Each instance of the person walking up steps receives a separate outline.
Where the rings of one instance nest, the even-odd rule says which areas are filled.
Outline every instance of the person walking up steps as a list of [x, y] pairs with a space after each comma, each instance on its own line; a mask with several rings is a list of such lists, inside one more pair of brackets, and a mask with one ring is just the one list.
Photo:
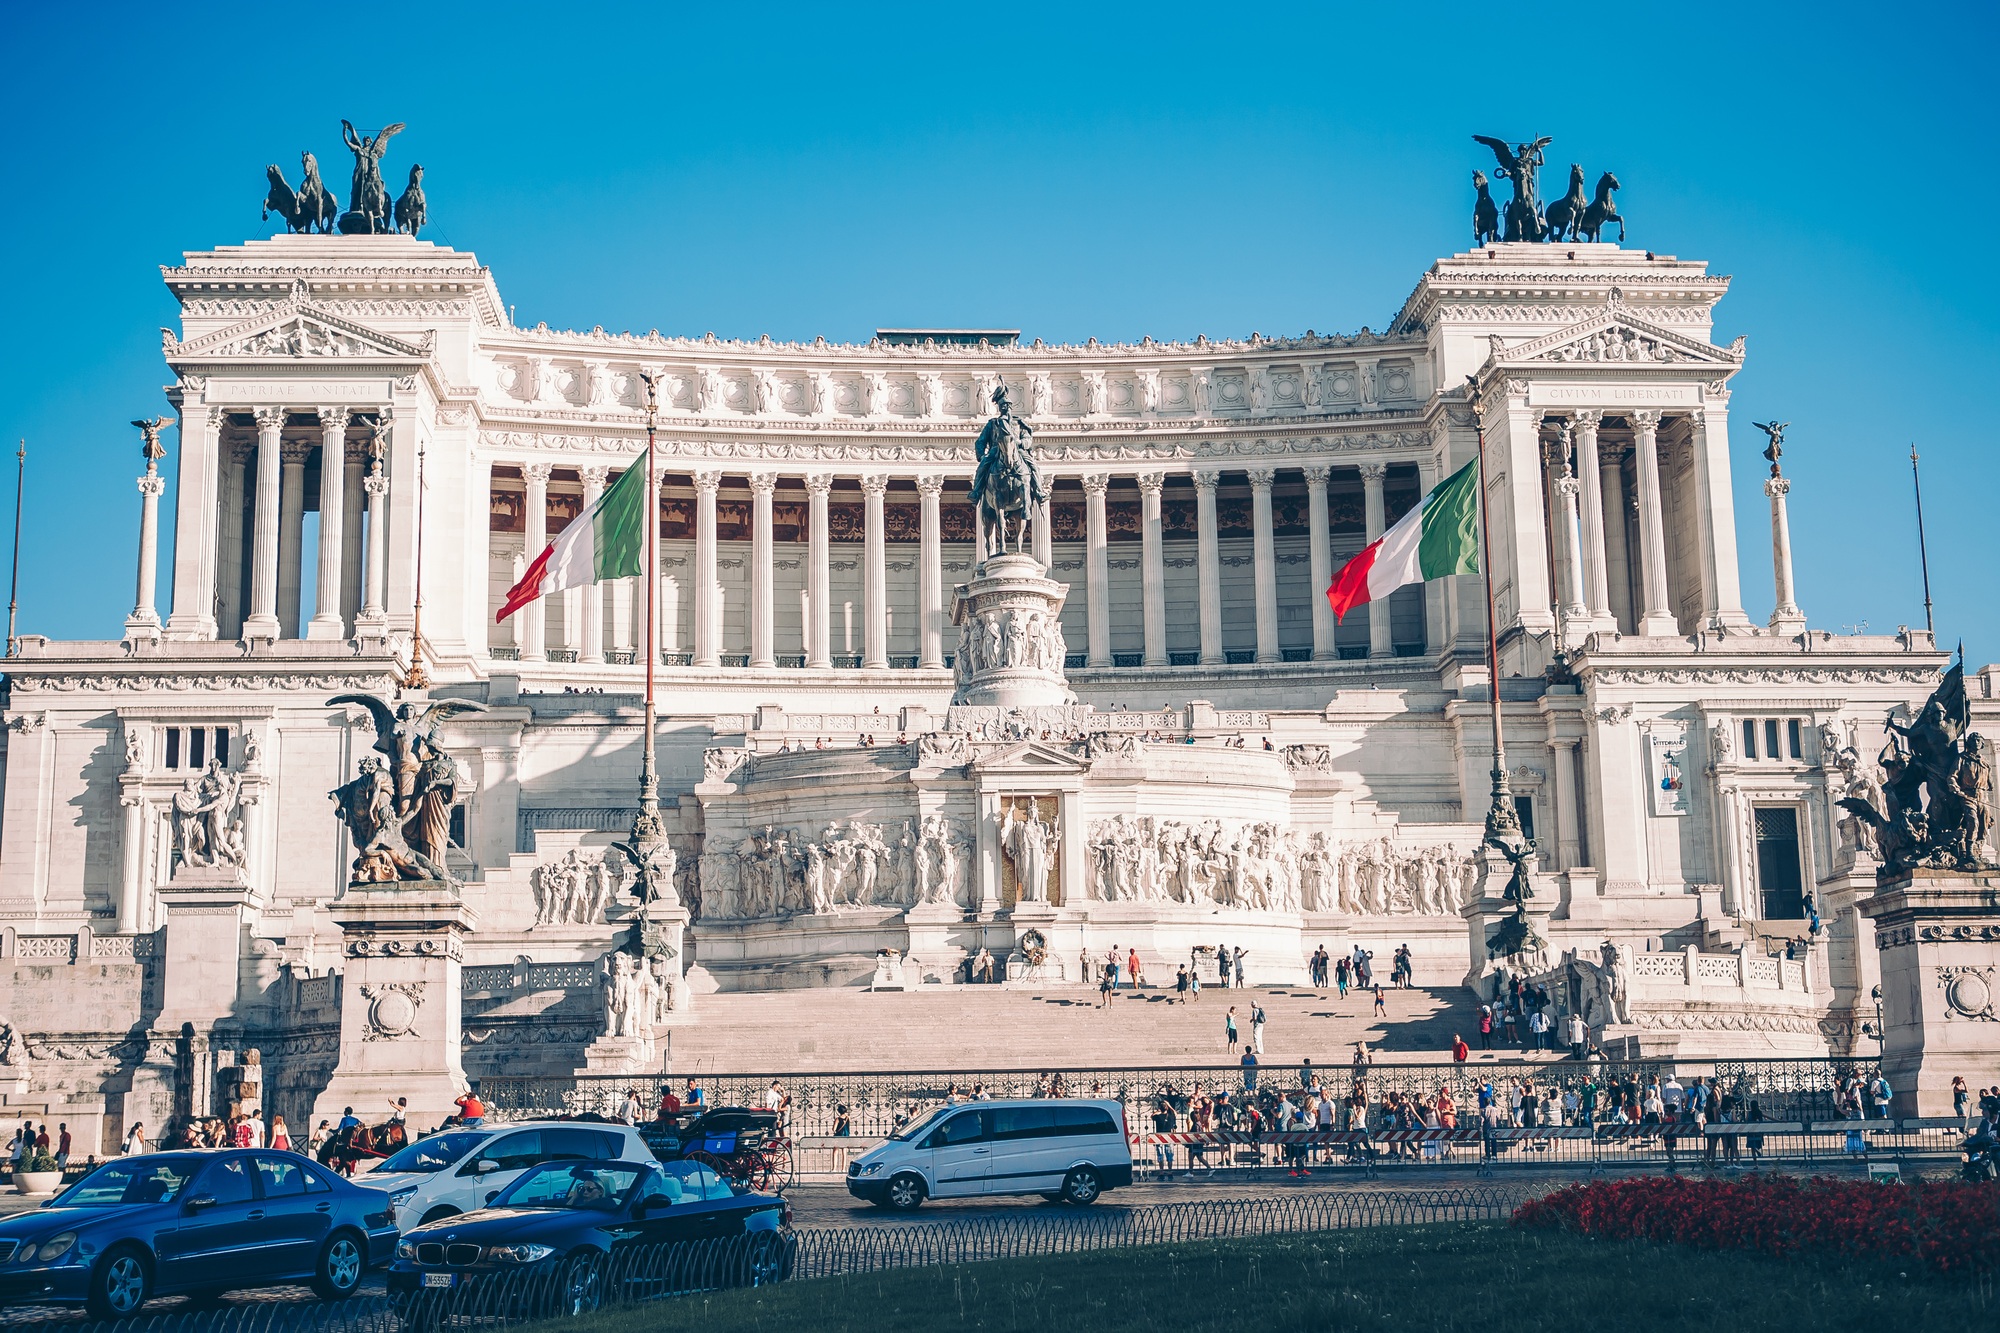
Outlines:
[[1187, 1004], [1188, 982], [1188, 970], [1185, 965], [1180, 965], [1175, 980], [1176, 1004]]
[[1383, 989], [1378, 983], [1373, 989], [1374, 1009], [1374, 1016], [1386, 1016], [1386, 1004]]
[[1239, 1043], [1239, 1036], [1236, 1019], [1236, 1009], [1232, 1006], [1225, 1016], [1225, 1029], [1227, 1050], [1231, 1054], [1235, 1053]]

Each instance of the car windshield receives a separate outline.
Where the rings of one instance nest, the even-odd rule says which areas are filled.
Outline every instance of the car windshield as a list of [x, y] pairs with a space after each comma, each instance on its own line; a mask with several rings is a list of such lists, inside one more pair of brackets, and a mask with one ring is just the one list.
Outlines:
[[942, 1117], [960, 1108], [956, 1105], [945, 1105], [934, 1110], [922, 1118], [889, 1135], [890, 1139], [898, 1141], [911, 1141], [920, 1137], [935, 1125]]
[[412, 1143], [380, 1163], [373, 1169], [379, 1173], [405, 1172], [412, 1173], [434, 1173], [452, 1166], [478, 1145], [491, 1137], [491, 1133], [473, 1132], [457, 1132], [436, 1135]]
[[112, 1161], [86, 1176], [60, 1195], [52, 1204], [57, 1207], [101, 1208], [168, 1203], [175, 1201], [193, 1174], [206, 1159], [180, 1156], [149, 1156]]
[[614, 1211], [623, 1206], [625, 1198], [648, 1168], [640, 1164], [572, 1163], [548, 1163], [525, 1173], [495, 1199], [492, 1207], [512, 1207]]

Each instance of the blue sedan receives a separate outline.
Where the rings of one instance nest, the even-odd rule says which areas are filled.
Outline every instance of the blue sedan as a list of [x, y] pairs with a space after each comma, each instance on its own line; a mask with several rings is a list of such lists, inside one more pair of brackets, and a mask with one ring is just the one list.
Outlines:
[[308, 1280], [322, 1299], [340, 1299], [352, 1294], [370, 1268], [387, 1263], [399, 1235], [385, 1192], [356, 1185], [304, 1158], [287, 1152], [230, 1149], [167, 1152], [114, 1159], [75, 1183], [40, 1209], [0, 1219], [0, 1305], [35, 1304], [83, 1305], [99, 1320], [133, 1315], [154, 1295], [191, 1293], [205, 1296], [247, 1287]]

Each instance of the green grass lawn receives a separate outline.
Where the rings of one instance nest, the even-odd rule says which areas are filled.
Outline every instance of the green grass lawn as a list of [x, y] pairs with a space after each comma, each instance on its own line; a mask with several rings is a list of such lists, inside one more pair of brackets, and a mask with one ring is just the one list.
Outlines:
[[1793, 1262], [1517, 1230], [1497, 1222], [1323, 1233], [904, 1270], [671, 1300], [564, 1323], [565, 1333], [733, 1333], [791, 1328], [838, 1333], [952, 1333], [956, 1330], [1033, 1333], [1184, 1333], [1371, 1328], [1499, 1333], [1580, 1329], [1703, 1329], [1920, 1330], [1931, 1333], [2000, 1327], [2000, 1297], [1992, 1281], [1941, 1280], [1865, 1265]]

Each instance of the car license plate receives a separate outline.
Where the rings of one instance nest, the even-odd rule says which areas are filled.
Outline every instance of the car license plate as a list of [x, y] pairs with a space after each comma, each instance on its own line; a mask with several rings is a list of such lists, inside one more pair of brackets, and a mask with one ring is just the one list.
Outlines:
[[452, 1273], [424, 1273], [422, 1287], [429, 1288], [450, 1288], [454, 1286], [457, 1274]]

